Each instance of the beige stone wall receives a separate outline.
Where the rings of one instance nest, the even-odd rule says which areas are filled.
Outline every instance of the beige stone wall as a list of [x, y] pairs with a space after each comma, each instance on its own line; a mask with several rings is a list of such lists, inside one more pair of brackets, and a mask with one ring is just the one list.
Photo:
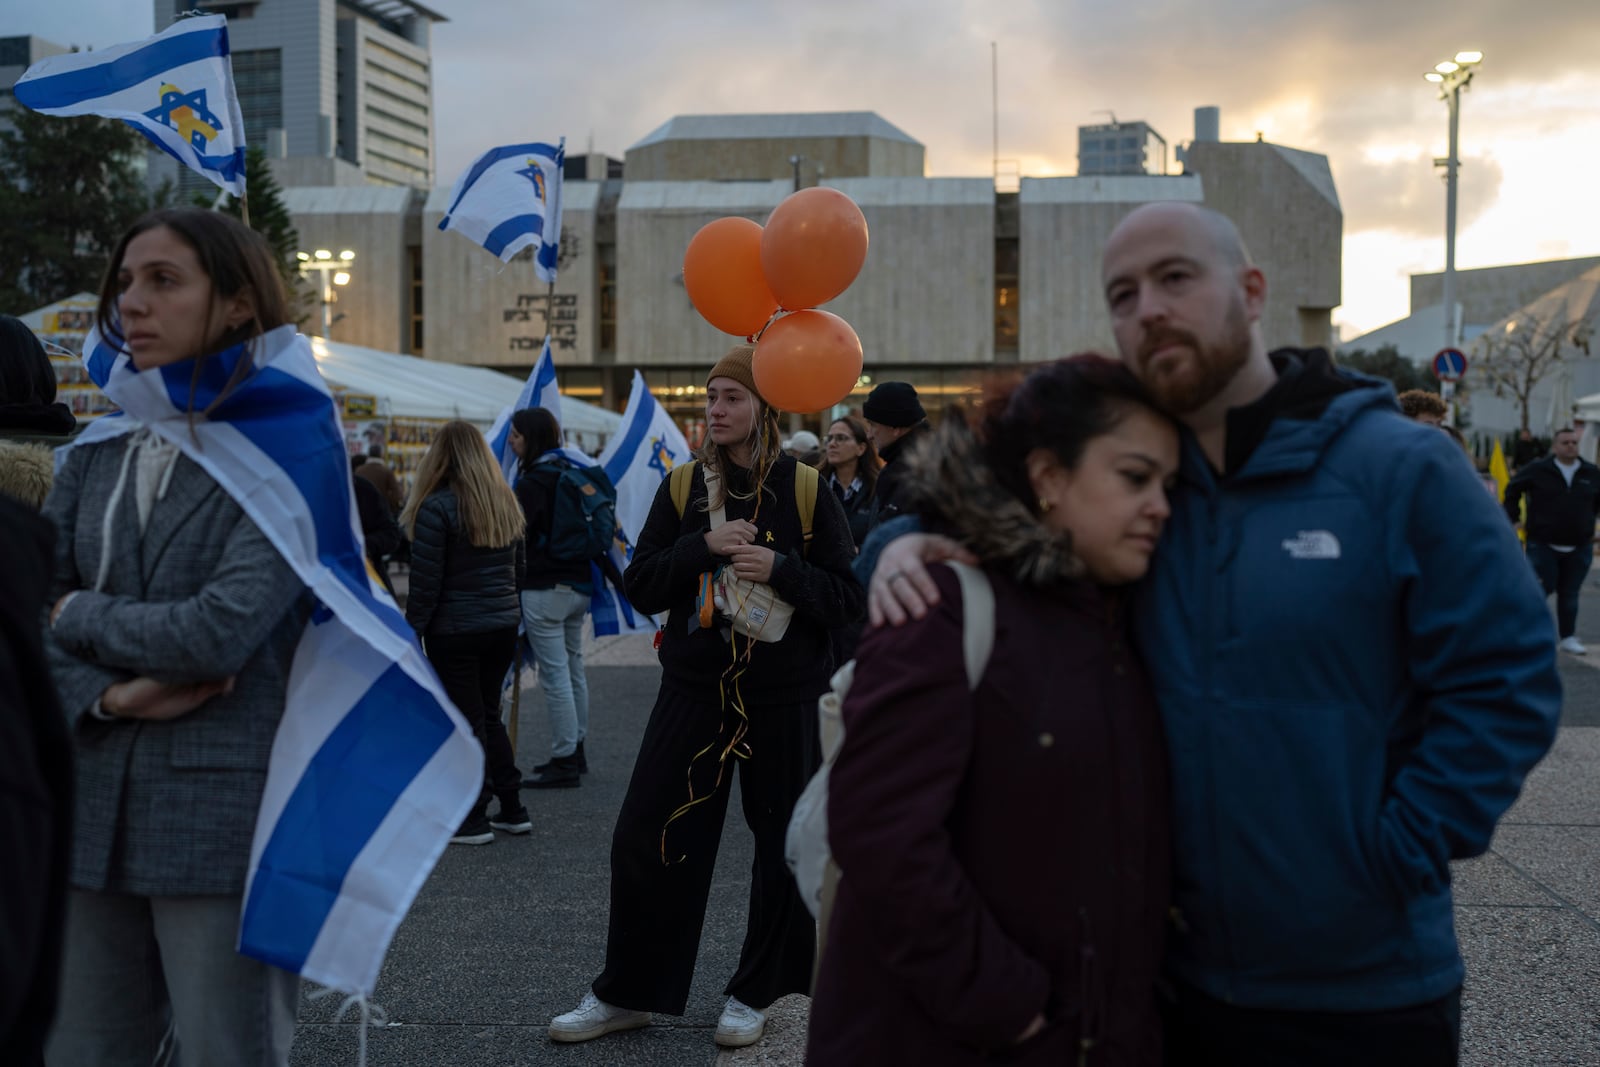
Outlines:
[[819, 165], [823, 181], [847, 176], [922, 177], [925, 151], [919, 144], [860, 136], [831, 138], [744, 138], [720, 140], [665, 140], [629, 149], [626, 153], [624, 175], [629, 182], [664, 181], [793, 180], [794, 169], [789, 160], [792, 155], [802, 155], [801, 176], [803, 186], [816, 184]]
[[1206, 205], [1233, 219], [1253, 257], [1268, 278], [1268, 302], [1262, 325], [1268, 347], [1334, 344], [1330, 312], [1341, 303], [1342, 219], [1326, 157], [1258, 142], [1210, 143], [1192, 145], [1187, 162], [1188, 169], [1199, 174], [1204, 185]]
[[868, 366], [884, 364], [968, 364], [992, 362], [994, 345], [995, 225], [993, 182], [989, 179], [870, 178], [829, 182], [856, 201], [867, 221], [870, 247], [861, 274], [845, 293], [823, 307], [848, 321], [861, 339]]
[[[1462, 306], [1462, 323], [1467, 324], [1490, 325], [1583, 273], [1600, 265], [1600, 257], [1586, 257], [1456, 271], [1456, 299]], [[1443, 273], [1411, 275], [1411, 308], [1414, 312], [1443, 302]]]
[[[333, 340], [396, 352], [408, 351], [410, 279], [406, 249], [404, 215], [413, 199], [420, 201], [420, 192], [406, 189], [375, 190], [368, 186], [345, 190], [285, 189], [284, 199], [299, 237], [299, 247], [309, 252], [324, 248], [337, 255], [342, 249], [354, 250], [358, 256], [350, 268], [351, 284], [337, 288], [331, 315], [345, 317], [334, 323], [329, 334]], [[321, 303], [313, 298], [303, 329], [309, 334], [321, 333]], [[307, 291], [315, 294], [319, 275], [307, 274]], [[373, 193], [381, 194], [379, 211], [369, 209]], [[339, 196], [315, 195], [336, 192], [351, 198], [342, 203]], [[308, 196], [318, 202], [308, 206]]]
[[[459, 234], [437, 229], [448, 203], [449, 188], [440, 187], [429, 197], [421, 215], [421, 243], [425, 281], [424, 354], [430, 359], [486, 366], [529, 366], [538, 359], [546, 331], [546, 284], [537, 279], [531, 258], [518, 258], [505, 265], [477, 244]], [[596, 209], [600, 186], [592, 182], [568, 182], [563, 189], [563, 236], [569, 258], [558, 270], [551, 327], [553, 358], [558, 367], [594, 365], [598, 336], [598, 267], [595, 249]]]
[[785, 181], [736, 183], [637, 183], [627, 182], [617, 209], [618, 319], [617, 364], [625, 366], [710, 365], [736, 340], [706, 323], [693, 308], [682, 282], [682, 260], [689, 241], [703, 225], [723, 216], [743, 216], [762, 224], [791, 188]]
[[1020, 360], [1033, 363], [1088, 350], [1115, 352], [1102, 293], [1100, 262], [1103, 245], [1118, 220], [1144, 202], [1171, 200], [1198, 202], [1201, 196], [1200, 180], [1188, 177], [1111, 177], [1092, 179], [1023, 179], [1020, 194]]

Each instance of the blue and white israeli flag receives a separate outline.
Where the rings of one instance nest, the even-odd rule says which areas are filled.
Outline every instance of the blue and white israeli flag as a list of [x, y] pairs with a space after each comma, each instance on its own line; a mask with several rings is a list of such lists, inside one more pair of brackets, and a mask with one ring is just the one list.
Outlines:
[[[614, 544], [610, 555], [619, 572], [624, 570], [661, 484], [674, 466], [692, 458], [689, 446], [675, 422], [649, 391], [642, 374], [636, 370], [621, 427], [610, 439], [599, 460], [618, 493], [617, 516], [623, 539]], [[654, 630], [655, 620], [634, 610], [621, 593], [597, 581], [591, 603], [595, 636]]]
[[686, 440], [674, 420], [650, 392], [641, 373], [636, 370], [622, 424], [602, 452], [600, 461], [618, 494], [617, 515], [619, 524], [631, 545], [638, 538], [660, 485], [674, 466], [693, 458]]
[[[69, 448], [147, 427], [205, 469], [254, 521], [319, 600], [292, 662], [285, 710], [276, 735], [251, 852], [238, 951], [346, 993], [371, 995], [392, 937], [454, 832], [478, 798], [483, 772], [482, 748], [447, 696], [407, 622], [366, 562], [341, 426], [307, 341], [289, 324], [209, 359], [196, 386], [188, 361], [142, 372], [94, 331], [83, 347], [89, 375], [129, 416], [97, 418]], [[207, 415], [197, 415], [217, 399], [240, 360], [253, 358], [254, 370]]]
[[491, 149], [474, 162], [456, 182], [451, 194], [450, 205], [439, 225], [439, 230], [453, 230], [476, 242], [503, 261], [509, 261], [520, 249], [537, 243], [536, 272], [540, 281], [555, 283], [561, 231], [561, 193], [564, 162], [564, 138], [555, 147], [542, 143], [510, 145]]
[[[515, 485], [519, 461], [510, 444], [511, 419], [516, 411], [534, 407], [544, 408], [555, 416], [558, 425], [562, 424], [562, 402], [554, 366], [550, 339], [547, 334], [541, 355], [514, 402], [503, 409], [485, 436], [509, 483]], [[561, 454], [579, 466], [593, 466], [595, 461], [579, 449], [564, 446]]]
[[236, 196], [245, 195], [245, 132], [232, 76], [226, 18], [220, 15], [184, 18], [152, 38], [97, 50], [50, 56], [31, 66], [13, 86], [18, 103], [43, 114], [65, 116], [94, 115], [124, 120], [176, 159]]

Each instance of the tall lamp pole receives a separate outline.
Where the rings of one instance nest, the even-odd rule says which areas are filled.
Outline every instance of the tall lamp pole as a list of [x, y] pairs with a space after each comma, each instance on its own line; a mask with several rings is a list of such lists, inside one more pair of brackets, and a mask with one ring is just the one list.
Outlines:
[[339, 252], [337, 259], [329, 249], [317, 249], [313, 254], [302, 251], [296, 253], [301, 274], [316, 272], [319, 276], [319, 296], [321, 307], [321, 335], [325, 340], [330, 339], [331, 320], [331, 307], [336, 298], [334, 286], [344, 287], [351, 279], [350, 271], [357, 254], [349, 249]]
[[1481, 51], [1461, 51], [1453, 59], [1443, 61], [1424, 76], [1427, 81], [1438, 86], [1440, 98], [1447, 104], [1449, 119], [1448, 157], [1434, 163], [1445, 168], [1447, 192], [1446, 219], [1446, 262], [1443, 281], [1443, 294], [1445, 321], [1445, 348], [1455, 348], [1460, 340], [1460, 324], [1456, 309], [1455, 284], [1455, 251], [1459, 157], [1458, 146], [1460, 99], [1461, 90], [1470, 86], [1475, 67], [1484, 59]]

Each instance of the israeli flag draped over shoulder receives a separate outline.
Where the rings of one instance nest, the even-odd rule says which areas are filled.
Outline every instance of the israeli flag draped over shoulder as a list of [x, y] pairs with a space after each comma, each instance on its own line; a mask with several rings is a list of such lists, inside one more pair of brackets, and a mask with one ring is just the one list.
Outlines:
[[233, 81], [225, 16], [214, 15], [185, 18], [151, 38], [98, 50], [51, 56], [31, 66], [14, 85], [16, 101], [37, 112], [60, 116], [96, 115], [121, 120], [137, 129], [168, 154], [236, 196], [245, 194], [245, 132]]
[[[250, 858], [238, 951], [336, 990], [370, 996], [392, 937], [424, 882], [480, 792], [483, 751], [447, 696], [407, 622], [366, 563], [341, 426], [307, 340], [288, 324], [208, 359], [191, 398], [192, 362], [142, 371], [94, 331], [83, 349], [90, 376], [129, 416], [97, 418], [71, 447], [147, 428], [205, 469], [255, 522], [319, 600], [292, 662], [285, 712], [277, 730]], [[254, 356], [254, 370], [207, 416], [197, 415], [217, 398], [239, 361]]]
[[[599, 461], [617, 491], [617, 520], [625, 541], [612, 546], [612, 561], [623, 571], [662, 481], [674, 466], [691, 458], [690, 448], [675, 422], [647, 388], [643, 375], [636, 370], [621, 426], [603, 451]], [[655, 629], [654, 620], [635, 611], [619, 593], [613, 596], [597, 583], [595, 600], [591, 605], [596, 633], [628, 633]]]
[[477, 243], [504, 262], [528, 245], [539, 245], [535, 258], [536, 274], [542, 282], [555, 283], [561, 231], [561, 194], [564, 159], [564, 137], [557, 146], [535, 143], [502, 146], [487, 151], [464, 172], [452, 188], [449, 207], [439, 225], [441, 231], [453, 230]]

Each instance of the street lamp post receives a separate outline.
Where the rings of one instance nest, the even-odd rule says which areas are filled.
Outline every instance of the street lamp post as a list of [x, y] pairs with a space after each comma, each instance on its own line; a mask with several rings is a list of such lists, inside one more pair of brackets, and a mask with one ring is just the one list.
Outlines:
[[331, 307], [336, 298], [334, 286], [344, 287], [351, 279], [350, 271], [357, 254], [351, 250], [341, 250], [336, 259], [329, 249], [317, 249], [313, 254], [302, 251], [296, 253], [301, 273], [316, 272], [319, 276], [319, 297], [321, 305], [321, 335], [325, 340], [330, 338], [331, 321]]
[[1423, 77], [1439, 87], [1440, 99], [1447, 104], [1449, 119], [1448, 156], [1434, 163], [1445, 167], [1447, 192], [1446, 219], [1446, 262], [1443, 281], [1443, 294], [1445, 321], [1445, 348], [1455, 348], [1460, 339], [1455, 293], [1455, 249], [1459, 156], [1458, 147], [1460, 92], [1470, 85], [1476, 66], [1484, 59], [1481, 51], [1461, 51], [1453, 59], [1443, 61]]

